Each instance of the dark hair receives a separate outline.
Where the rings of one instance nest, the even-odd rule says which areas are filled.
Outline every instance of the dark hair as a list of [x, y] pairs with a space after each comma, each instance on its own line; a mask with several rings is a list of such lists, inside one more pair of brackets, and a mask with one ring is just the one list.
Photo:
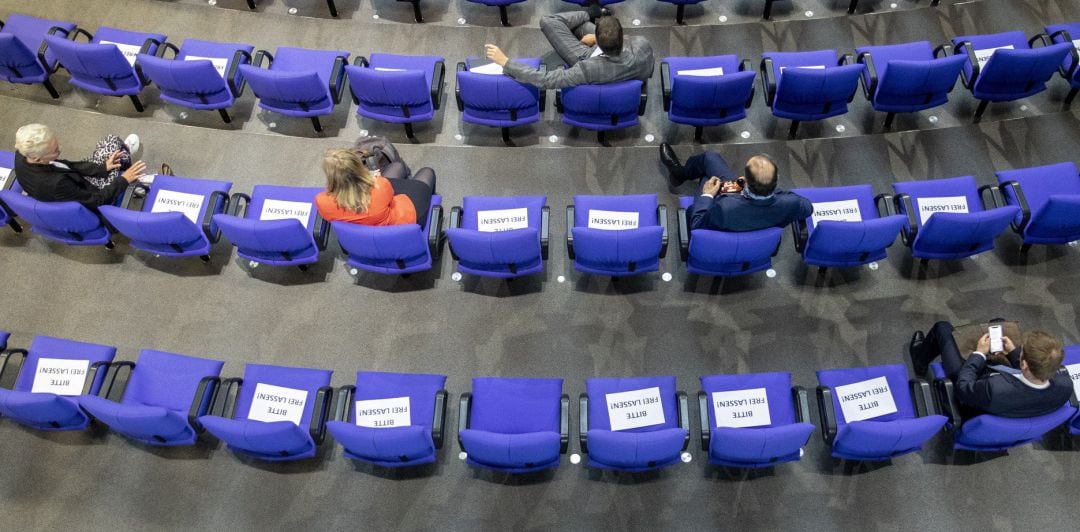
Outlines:
[[621, 25], [618, 19], [612, 16], [604, 16], [597, 19], [595, 23], [596, 39], [598, 46], [605, 55], [619, 55], [623, 47], [623, 34]]
[[775, 163], [767, 154], [758, 154], [750, 158], [747, 162], [744, 168], [744, 174], [748, 191], [757, 196], [769, 196], [775, 191], [777, 184], [777, 168]]
[[1022, 357], [1027, 363], [1029, 369], [1034, 377], [1040, 380], [1048, 380], [1054, 376], [1063, 361], [1063, 345], [1061, 341], [1048, 333], [1041, 331], [1029, 331], [1024, 334], [1023, 343]]

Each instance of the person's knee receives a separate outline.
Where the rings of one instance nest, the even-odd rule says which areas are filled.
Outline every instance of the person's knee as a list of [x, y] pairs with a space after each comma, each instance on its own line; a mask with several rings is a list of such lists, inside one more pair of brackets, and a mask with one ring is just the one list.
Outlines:
[[387, 179], [403, 179], [408, 177], [403, 163], [399, 161], [395, 161], [380, 169], [380, 174]]
[[931, 327], [931, 332], [939, 334], [951, 334], [953, 330], [953, 327], [951, 323], [947, 321], [938, 321]]

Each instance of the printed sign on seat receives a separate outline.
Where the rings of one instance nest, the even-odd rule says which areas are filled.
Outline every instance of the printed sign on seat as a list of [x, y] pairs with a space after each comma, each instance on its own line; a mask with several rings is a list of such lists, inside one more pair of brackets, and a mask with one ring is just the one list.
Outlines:
[[659, 469], [677, 463], [689, 440], [687, 401], [685, 392], [676, 392], [674, 376], [631, 378], [595, 378], [586, 380], [587, 393], [579, 396], [580, 442], [582, 451], [589, 454], [588, 465], [593, 468], [637, 472]]

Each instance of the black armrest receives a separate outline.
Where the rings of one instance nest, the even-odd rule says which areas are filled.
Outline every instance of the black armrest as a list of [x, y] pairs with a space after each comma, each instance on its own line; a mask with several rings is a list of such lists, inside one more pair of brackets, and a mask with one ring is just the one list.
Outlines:
[[247, 83], [246, 78], [241, 77], [239, 85], [235, 84], [238, 70], [241, 64], [250, 64], [252, 61], [252, 55], [245, 50], [240, 49], [235, 52], [230, 62], [229, 68], [226, 76], [226, 80], [229, 88], [235, 98], [239, 98], [244, 92]]
[[931, 397], [929, 384], [925, 381], [919, 378], [909, 379], [909, 386], [913, 405], [917, 417], [924, 417], [934, 413], [933, 401]]
[[946, 57], [950, 55], [949, 50], [951, 43], [947, 43], [940, 45], [934, 49], [933, 54], [935, 59], [943, 57]]
[[1039, 33], [1027, 40], [1029, 48], [1034, 48], [1036, 43], [1036, 42], [1040, 43], [1043, 47], [1050, 46], [1046, 35], [1042, 33]]
[[221, 213], [226, 213], [229, 209], [230, 198], [227, 193], [220, 191], [215, 191], [208, 197], [208, 202], [201, 223], [202, 230], [212, 244], [220, 241], [220, 230], [215, 232], [211, 230], [212, 216], [217, 213], [215, 206], [219, 200], [223, 202], [222, 205]]
[[230, 378], [221, 380], [214, 398], [208, 415], [232, 419], [235, 413], [236, 405], [240, 390], [243, 384], [243, 378]]
[[330, 223], [321, 216], [321, 214], [316, 211], [316, 215], [313, 221], [313, 237], [319, 250], [322, 251], [326, 249], [328, 243], [330, 232]]
[[795, 408], [796, 422], [803, 423], [811, 423], [808, 396], [807, 390], [800, 386], [793, 386], [791, 390]]
[[[50, 67], [49, 62], [44, 58], [48, 47], [48, 42], [43, 39], [41, 44], [38, 49], [37, 55], [39, 62], [45, 70], [47, 74], [55, 73], [59, 66], [59, 60], [55, 67]], [[48, 30], [48, 35], [53, 35], [60, 33], [74, 41], [74, 37], [81, 31], [88, 36], [90, 34], [76, 27], [74, 35], [61, 27], [54, 26]], [[92, 36], [90, 36], [87, 41], [92, 40]]]
[[448, 392], [444, 389], [439, 389], [435, 395], [435, 405], [432, 426], [432, 438], [435, 449], [441, 449], [443, 445], [445, 437], [446, 418], [448, 397]]
[[172, 50], [173, 54], [172, 58], [175, 59], [179, 56], [179, 50], [177, 46], [170, 42], [166, 41], [161, 43], [160, 42], [158, 49], [154, 55], [160, 58], [164, 58], [165, 50]]
[[642, 81], [640, 97], [637, 113], [638, 116], [643, 116], [645, 112], [648, 98], [647, 85], [648, 87], [647, 80]]
[[562, 394], [560, 400], [560, 454], [564, 454], [567, 452], [569, 441], [569, 426], [570, 422], [569, 417], [569, 396], [566, 394]]
[[353, 66], [368, 67], [369, 63], [366, 57], [361, 55], [359, 55], [354, 58], [353, 62]]
[[968, 58], [971, 65], [971, 75], [969, 79], [965, 71], [961, 69], [961, 78], [964, 84], [968, 89], [972, 88], [979, 75], [980, 67], [971, 41], [964, 41], [959, 44], [954, 46], [953, 54], [958, 54], [964, 51]]
[[871, 53], [867, 50], [858, 55], [857, 62], [864, 64], [867, 71], [867, 75], [860, 75], [859, 79], [864, 91], [864, 94], [867, 100], [872, 100], [873, 96], [876, 92], [878, 81], [876, 70]]
[[550, 208], [546, 205], [542, 207], [541, 216], [540, 241], [542, 259], [547, 261], [548, 257], [549, 242], [550, 232]]
[[[979, 196], [984, 208], [986, 209], [993, 208], [1001, 207], [997, 193], [999, 189], [998, 185], [983, 185], [978, 188]], [[987, 192], [990, 192], [990, 201], [987, 201]]]
[[92, 393], [93, 387], [99, 373], [102, 375], [102, 381], [101, 386], [98, 390], [99, 397], [102, 388], [105, 388], [105, 376], [106, 378], [110, 366], [110, 362], [100, 361], [91, 364], [82, 390], [82, 395], [91, 395]]
[[[750, 93], [745, 103], [744, 108], [750, 108], [754, 99], [756, 91], [756, 88], [752, 82]], [[744, 59], [740, 63], [739, 71], [752, 71], [752, 64], [750, 60]]]
[[198, 418], [210, 412], [217, 395], [219, 385], [221, 381], [220, 377], [216, 376], [205, 376], [200, 381], [195, 392], [188, 413], [188, 423], [197, 434], [201, 433], [205, 430], [198, 421]]
[[[112, 362], [108, 367], [101, 387], [98, 392], [98, 396], [115, 402], [119, 402], [123, 395], [135, 367], [135, 363], [130, 361]], [[116, 387], [116, 381], [120, 372], [126, 370], [126, 376], [122, 381], [121, 387]]]
[[[1012, 190], [1022, 214], [1021, 220], [1018, 224], [1014, 222], [1010, 224], [1016, 233], [1021, 233], [1026, 229], [1031, 217], [1031, 213], [1029, 205], [1019, 183], [1013, 180], [1000, 184], [999, 189], [1004, 197], [1004, 191], [1006, 187]], [[1002, 200], [1004, 204], [1005, 199], [1003, 196]]]
[[[543, 112], [546, 109], [547, 91], [546, 89], [538, 89], [539, 105], [539, 111]], [[538, 70], [541, 74], [547, 73], [547, 65], [542, 63], [541, 64]]]
[[956, 401], [953, 389], [953, 382], [947, 378], [934, 380], [934, 385], [938, 394], [938, 402], [940, 414], [948, 417], [948, 424], [952, 427], [956, 427], [960, 425], [959, 411], [959, 407]]
[[144, 194], [149, 192], [149, 187], [137, 181], [128, 186], [125, 191], [121, 201], [120, 208], [126, 210], [130, 210], [131, 204], [135, 196], [137, 190], [142, 190]]
[[441, 205], [436, 205], [432, 207], [430, 215], [433, 219], [429, 220], [428, 240], [429, 250], [432, 256], [433, 260], [437, 260], [441, 256], [443, 237], [443, 213]]
[[564, 112], [561, 98], [562, 90], [560, 89], [556, 89], [555, 94], [555, 104], [556, 110], [558, 114], [562, 114]]
[[246, 216], [247, 210], [251, 202], [251, 198], [246, 194], [238, 192], [232, 194], [230, 201], [232, 209], [228, 214], [242, 218]]
[[334, 405], [332, 419], [341, 422], [348, 422], [350, 413], [353, 406], [352, 400], [355, 395], [355, 385], [350, 384], [339, 387]]
[[[1071, 64], [1072, 66], [1068, 72], [1066, 72], [1063, 65], [1058, 67], [1059, 72], [1063, 77], [1072, 78], [1072, 73], [1076, 72], [1077, 67], [1080, 66], [1080, 55], [1074, 45], [1070, 50], [1072, 60]], [[1057, 41], [1058, 36], [1062, 38], [1061, 42], [1072, 42], [1073, 40], [1071, 36], [1067, 30], [1063, 29], [1052, 33], [1049, 37], [1052, 43]]]
[[837, 433], [837, 421], [832, 398], [832, 392], [830, 388], [818, 385], [817, 390], [817, 395], [820, 425], [823, 439], [825, 443], [831, 445]]
[[709, 422], [708, 411], [708, 404], [709, 398], [705, 391], [699, 391], [697, 395], [699, 411], [699, 431], [702, 451], [709, 451], [711, 433], [711, 426]]
[[760, 70], [762, 75], [761, 79], [763, 90], [766, 100], [766, 104], [771, 107], [774, 101], [776, 92], [776, 80], [774, 77], [773, 60], [770, 58], [765, 58], [761, 61]]
[[461, 394], [459, 401], [458, 420], [458, 443], [459, 447], [462, 451], [466, 451], [461, 441], [461, 432], [462, 432], [470, 427], [471, 405], [471, 393], [467, 392]]
[[662, 229], [661, 250], [659, 256], [661, 258], [665, 258], [668, 250], [669, 234], [669, 224], [667, 206], [663, 204], [659, 204], [657, 207], [657, 220]]
[[573, 247], [573, 241], [574, 239], [572, 230], [575, 226], [575, 209], [574, 205], [568, 205], [566, 209], [566, 244], [568, 257], [571, 261], [575, 259], [575, 253]]
[[[448, 228], [460, 228], [461, 224], [462, 208], [459, 206], [454, 206], [451, 210]], [[451, 242], [450, 249], [453, 260], [458, 260], [458, 257]]]
[[265, 50], [258, 50], [255, 55], [252, 64], [257, 68], [262, 68], [263, 63], [264, 59], [267, 60], [267, 69], [271, 68], [274, 60], [273, 55], [269, 51]]
[[[0, 357], [2, 357], [2, 362], [0, 362], [0, 383], [6, 389], [12, 390], [27, 356], [28, 352], [24, 349], [10, 349], [0, 353]], [[15, 378], [9, 379], [10, 383], [3, 383], [3, 376], [7, 370], [8, 364], [13, 356], [17, 356], [19, 359], [18, 367], [14, 369]]]
[[340, 103], [345, 84], [345, 72], [344, 68], [347, 61], [346, 56], [337, 56], [335, 59], [329, 82], [329, 88], [334, 104]]
[[670, 111], [671, 95], [673, 82], [670, 73], [670, 65], [666, 62], [661, 62], [661, 79], [663, 99], [663, 105], [664, 111]]
[[797, 252], [801, 253], [804, 251], [808, 237], [808, 227], [805, 219], [800, 219], [792, 222], [790, 226], [792, 231], [793, 243]]
[[435, 63], [432, 80], [431, 93], [430, 91], [434, 109], [436, 110], [440, 109], [445, 77], [445, 66], [444, 61], [440, 60]]
[[586, 393], [579, 394], [579, 445], [582, 453], [588, 453], [587, 433], [589, 429], [589, 416], [588, 412], [589, 404], [589, 399]]
[[682, 451], [686, 451], [689, 445], [690, 437], [689, 433], [690, 427], [689, 415], [688, 396], [685, 391], [676, 391], [677, 406], [677, 410], [679, 427], [686, 431]]
[[[461, 91], [459, 79], [456, 75], [455, 78], [455, 98], [458, 111], [461, 112], [464, 110], [464, 106], [463, 101], [461, 97]], [[464, 62], [458, 62], [456, 66], [456, 72], [462, 72], [466, 71], [466, 66]]]
[[74, 32], [67, 35], [74, 43], [79, 35], [86, 37], [87, 42], [92, 42], [94, 37], [92, 34], [83, 28], [77, 27], [72, 31]]
[[875, 195], [874, 200], [876, 209], [879, 217], [887, 217], [896, 213], [892, 210], [892, 203], [893, 199], [892, 195], [885, 193]]
[[322, 386], [317, 391], [313, 413], [311, 420], [309, 430], [310, 434], [316, 445], [320, 444], [325, 440], [326, 424], [331, 412], [331, 406], [334, 396], [334, 389], [330, 386]]
[[908, 193], [901, 193], [893, 197], [893, 201], [898, 213], [906, 214], [908, 221], [907, 230], [901, 232], [901, 238], [904, 244], [910, 247], [914, 241], [919, 228], [918, 223], [911, 198]]
[[680, 259], [685, 263], [688, 259], [688, 254], [690, 233], [687, 220], [686, 209], [680, 207], [677, 212], [677, 219], [679, 231], [679, 239]]

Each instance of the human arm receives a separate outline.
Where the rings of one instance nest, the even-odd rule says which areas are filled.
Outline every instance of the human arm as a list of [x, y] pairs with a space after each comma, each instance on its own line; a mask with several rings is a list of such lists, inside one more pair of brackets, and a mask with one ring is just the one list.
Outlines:
[[1014, 368], [1019, 368], [1020, 362], [1021, 351], [1008, 336], [1003, 336], [1003, 345], [1007, 353], [1007, 356], [1010, 366]]
[[703, 194], [697, 196], [687, 213], [690, 230], [706, 228], [710, 210], [715, 200], [713, 196]]
[[83, 176], [104, 177], [108, 172], [106, 165], [87, 161], [76, 161], [56, 160], [59, 162], [67, 166], [72, 170]]
[[507, 60], [503, 66], [505, 74], [518, 81], [532, 85], [540, 89], [558, 89], [582, 85], [587, 83], [584, 73], [580, 66], [580, 62], [569, 68], [558, 68], [551, 70], [542, 71], [512, 60]]
[[970, 355], [958, 373], [956, 383], [956, 398], [959, 403], [982, 411], [987, 411], [991, 405], [992, 399], [991, 387], [987, 378], [979, 378], [985, 371], [987, 362], [983, 352], [976, 351]]
[[112, 203], [128, 188], [129, 182], [125, 179], [115, 179], [108, 185], [102, 189], [92, 186], [85, 186], [81, 187], [70, 178], [65, 177], [57, 182], [53, 195], [54, 201], [76, 201], [88, 208], [94, 209], [99, 206]]

